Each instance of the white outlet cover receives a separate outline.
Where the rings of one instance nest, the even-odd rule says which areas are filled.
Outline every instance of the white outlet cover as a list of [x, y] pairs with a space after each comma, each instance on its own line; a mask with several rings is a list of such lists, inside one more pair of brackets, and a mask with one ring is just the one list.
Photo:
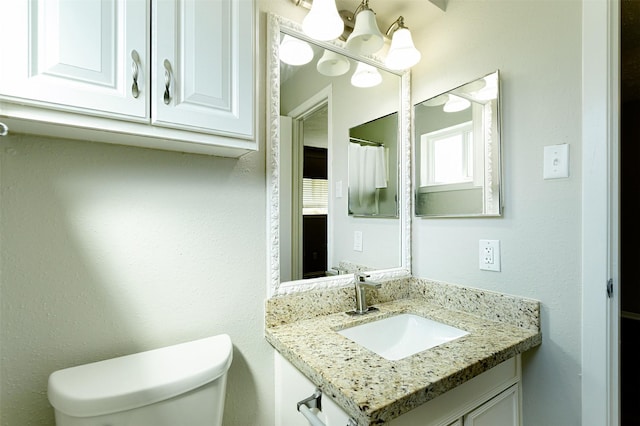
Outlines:
[[558, 145], [544, 146], [544, 155], [543, 178], [548, 179], [566, 178], [569, 177], [569, 144], [562, 144]]
[[500, 253], [500, 240], [479, 240], [479, 268], [482, 270], [494, 271], [498, 272], [501, 270]]

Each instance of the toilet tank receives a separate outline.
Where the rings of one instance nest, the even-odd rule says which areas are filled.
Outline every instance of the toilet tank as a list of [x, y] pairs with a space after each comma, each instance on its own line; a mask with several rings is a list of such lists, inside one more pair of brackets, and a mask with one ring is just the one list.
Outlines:
[[222, 334], [216, 336], [139, 353], [78, 366], [54, 372], [49, 377], [48, 398], [55, 410], [56, 426], [221, 426], [224, 406], [227, 372], [231, 364], [233, 347], [229, 335]]

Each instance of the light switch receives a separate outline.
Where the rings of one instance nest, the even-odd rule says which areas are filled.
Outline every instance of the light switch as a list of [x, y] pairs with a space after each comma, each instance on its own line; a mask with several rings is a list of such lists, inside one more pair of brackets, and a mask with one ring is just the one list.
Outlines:
[[338, 181], [336, 182], [335, 183], [335, 198], [341, 198], [343, 197], [342, 188], [342, 181]]
[[363, 239], [362, 232], [360, 231], [354, 231], [354, 248], [353, 246], [354, 251], [357, 251], [362, 252], [363, 250]]
[[565, 178], [569, 177], [569, 144], [562, 144], [558, 145], [544, 146], [544, 156], [543, 179], [549, 179]]

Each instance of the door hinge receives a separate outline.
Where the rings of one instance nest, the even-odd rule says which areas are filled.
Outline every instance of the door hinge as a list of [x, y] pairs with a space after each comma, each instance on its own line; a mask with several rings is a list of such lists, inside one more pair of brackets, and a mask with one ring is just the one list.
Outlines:
[[614, 297], [613, 296], [613, 280], [610, 278], [607, 282], [607, 296], [610, 298]]

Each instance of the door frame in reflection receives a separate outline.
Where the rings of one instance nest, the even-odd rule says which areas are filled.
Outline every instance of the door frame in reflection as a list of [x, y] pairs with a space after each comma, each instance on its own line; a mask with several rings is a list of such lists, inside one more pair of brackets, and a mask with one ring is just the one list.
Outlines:
[[[302, 209], [303, 201], [302, 187], [304, 152], [304, 120], [326, 106], [328, 110], [327, 117], [327, 177], [329, 184], [326, 232], [327, 236], [327, 262], [331, 261], [333, 253], [330, 237], [333, 227], [331, 217], [332, 213], [331, 192], [331, 170], [328, 166], [331, 161], [331, 97], [332, 89], [329, 85], [286, 114], [292, 120], [291, 163], [291, 231], [290, 235], [291, 247], [289, 254], [281, 250], [281, 258], [288, 255], [291, 260], [291, 280], [303, 279], [303, 257], [304, 253], [303, 234], [303, 218]], [[289, 274], [283, 274], [282, 263], [280, 275], [285, 276]], [[281, 200], [284, 192], [280, 193]]]

